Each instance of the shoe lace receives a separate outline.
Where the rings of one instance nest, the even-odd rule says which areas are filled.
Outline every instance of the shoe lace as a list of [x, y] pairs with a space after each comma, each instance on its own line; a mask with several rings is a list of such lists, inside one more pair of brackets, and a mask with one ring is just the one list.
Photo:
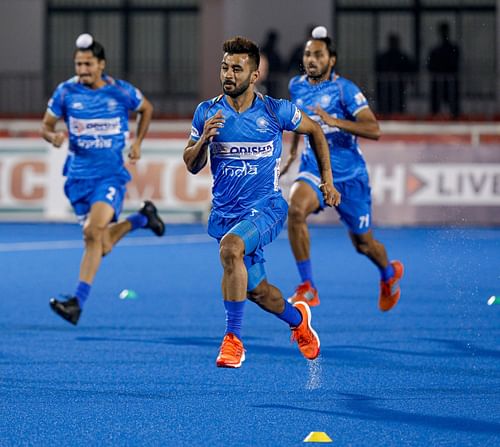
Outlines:
[[230, 337], [226, 337], [223, 341], [220, 352], [222, 356], [240, 356], [242, 351], [242, 349], [239, 343], [237, 343], [235, 339]]

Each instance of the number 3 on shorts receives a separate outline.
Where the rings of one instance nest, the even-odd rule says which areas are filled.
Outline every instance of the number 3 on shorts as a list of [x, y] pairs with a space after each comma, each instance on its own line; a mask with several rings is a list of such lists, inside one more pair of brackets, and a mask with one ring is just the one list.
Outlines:
[[114, 198], [116, 194], [116, 188], [115, 188], [111, 186], [108, 189], [108, 193], [106, 194], [106, 198], [111, 202], [113, 202]]

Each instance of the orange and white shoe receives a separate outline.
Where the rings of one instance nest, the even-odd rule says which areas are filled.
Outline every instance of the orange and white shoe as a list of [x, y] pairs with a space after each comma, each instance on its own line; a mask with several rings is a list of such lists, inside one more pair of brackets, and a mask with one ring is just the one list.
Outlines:
[[304, 357], [310, 360], [317, 358], [320, 352], [320, 340], [317, 334], [311, 325], [311, 312], [307, 303], [302, 302], [298, 302], [293, 305], [302, 314], [302, 321], [299, 326], [292, 328], [292, 335], [291, 337], [292, 341], [296, 341], [300, 350]]
[[229, 333], [225, 335], [220, 348], [219, 354], [216, 360], [216, 366], [226, 368], [239, 368], [245, 360], [245, 352], [243, 344], [239, 338], [235, 334]]
[[390, 261], [394, 269], [394, 275], [389, 280], [380, 282], [379, 310], [384, 311], [388, 311], [394, 307], [400, 299], [401, 291], [399, 285], [399, 281], [403, 276], [404, 272], [404, 268], [403, 264], [399, 261], [395, 260], [396, 261]]
[[289, 303], [294, 304], [299, 302], [303, 302], [307, 303], [311, 307], [318, 306], [320, 303], [319, 296], [317, 291], [311, 284], [309, 280], [307, 280], [299, 285], [296, 289], [294, 295], [287, 300]]

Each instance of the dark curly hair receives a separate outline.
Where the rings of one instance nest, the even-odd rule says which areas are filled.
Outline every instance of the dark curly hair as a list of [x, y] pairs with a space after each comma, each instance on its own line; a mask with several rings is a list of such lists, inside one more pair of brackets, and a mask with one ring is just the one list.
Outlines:
[[93, 40], [93, 44], [88, 47], [84, 48], [78, 48], [73, 52], [75, 56], [77, 52], [82, 51], [91, 51], [94, 57], [95, 57], [99, 60], [106, 60], [104, 47], [100, 43], [95, 40]]
[[259, 48], [256, 43], [244, 37], [238, 36], [232, 38], [225, 41], [223, 45], [223, 49], [224, 53], [233, 54], [248, 54], [250, 60], [253, 61], [254, 66], [253, 69], [256, 70], [258, 69], [260, 62], [260, 52]]
[[311, 37], [308, 41], [314, 40], [324, 42], [328, 51], [330, 57], [337, 57], [337, 53], [335, 49], [331, 38], [327, 36], [328, 37], [321, 38], [317, 38]]

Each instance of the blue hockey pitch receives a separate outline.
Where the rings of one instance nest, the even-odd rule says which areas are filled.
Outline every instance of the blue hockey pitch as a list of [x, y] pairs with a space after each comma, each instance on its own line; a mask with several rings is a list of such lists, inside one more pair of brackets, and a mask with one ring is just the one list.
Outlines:
[[[289, 341], [290, 331], [283, 322], [247, 302], [242, 333], [248, 357], [240, 370], [217, 369], [214, 363], [224, 331], [225, 318], [220, 291], [221, 271], [216, 243], [206, 235], [203, 225], [169, 226], [165, 238], [159, 239], [142, 230], [130, 235], [104, 260], [77, 328], [70, 325], [49, 311], [49, 297], [74, 291], [82, 249], [79, 226], [66, 224], [4, 224], [0, 224], [1, 295], [0, 300], [0, 442], [2, 446], [34, 445], [108, 446], [300, 446], [310, 432], [325, 432], [336, 446], [471, 446], [500, 445], [500, 305], [487, 305], [488, 297], [500, 294], [500, 229], [375, 229], [375, 234], [386, 246], [391, 257], [405, 262], [401, 301], [390, 313], [378, 311], [378, 272], [367, 260], [354, 252], [343, 228], [315, 226], [311, 229], [313, 266], [322, 304], [313, 310], [313, 324], [321, 339], [321, 356], [314, 362], [306, 361]], [[287, 295], [292, 293], [298, 278], [285, 233], [266, 249], [268, 278]], [[122, 289], [135, 290], [136, 299], [119, 299]]]

